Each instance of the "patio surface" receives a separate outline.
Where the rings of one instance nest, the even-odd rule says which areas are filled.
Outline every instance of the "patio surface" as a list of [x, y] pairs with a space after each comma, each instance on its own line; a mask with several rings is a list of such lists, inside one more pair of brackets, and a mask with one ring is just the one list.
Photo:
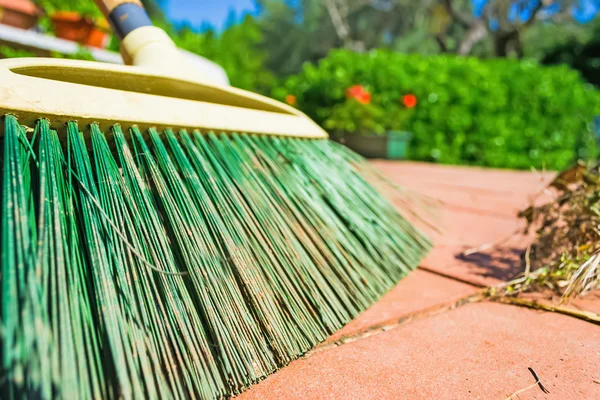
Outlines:
[[[475, 301], [473, 297], [481, 287], [498, 284], [521, 273], [520, 254], [527, 245], [527, 238], [517, 237], [502, 241], [521, 226], [515, 215], [518, 210], [528, 205], [552, 175], [539, 173], [491, 170], [401, 162], [375, 161], [376, 165], [392, 180], [411, 190], [441, 201], [439, 220], [445, 232], [434, 238], [435, 248], [418, 269], [404, 279], [377, 303], [310, 353], [292, 363], [236, 398], [241, 400], [274, 399], [502, 399], [536, 382], [528, 367], [533, 369], [549, 393], [545, 393], [536, 384], [513, 399], [600, 399], [600, 327], [572, 317], [486, 301]], [[600, 295], [590, 295], [568, 306], [600, 313]], [[492, 250], [466, 257], [459, 256], [464, 250], [495, 241], [503, 242]], [[541, 301], [553, 302], [538, 295]]]

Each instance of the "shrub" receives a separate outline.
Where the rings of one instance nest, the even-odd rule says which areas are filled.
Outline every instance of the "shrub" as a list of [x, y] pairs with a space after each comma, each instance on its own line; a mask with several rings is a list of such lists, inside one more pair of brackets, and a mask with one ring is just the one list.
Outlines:
[[[506, 59], [484, 60], [466, 57], [409, 55], [380, 50], [362, 54], [340, 50], [332, 52], [316, 66], [307, 64], [301, 73], [290, 77], [273, 92], [274, 97], [282, 100], [288, 95], [295, 96], [296, 106], [324, 127], [334, 115], [338, 127], [344, 125], [339, 121], [339, 106], [347, 101], [346, 90], [359, 84], [371, 94], [371, 105], [384, 111], [373, 124], [384, 129], [402, 129], [414, 133], [408, 154], [411, 159], [498, 167], [563, 169], [577, 158], [593, 158], [597, 152], [591, 126], [594, 115], [600, 115], [600, 93], [582, 81], [577, 73], [565, 66], [543, 67], [534, 62]], [[414, 98], [406, 95], [415, 95], [418, 103], [406, 118], [401, 118], [399, 113], [409, 105], [414, 105]]]

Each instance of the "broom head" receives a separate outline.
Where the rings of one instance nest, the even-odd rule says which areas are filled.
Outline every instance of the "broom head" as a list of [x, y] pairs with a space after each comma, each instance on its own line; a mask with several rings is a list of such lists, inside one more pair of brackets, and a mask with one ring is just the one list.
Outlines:
[[306, 138], [327, 138], [327, 133], [302, 113], [291, 107], [263, 96], [232, 87], [214, 85], [187, 74], [184, 78], [175, 76], [158, 69], [131, 66], [109, 65], [96, 62], [60, 59], [30, 58], [0, 60], [0, 114], [15, 114], [24, 126], [34, 126], [38, 119], [46, 117], [54, 127], [62, 126], [70, 120], [77, 120], [81, 126], [96, 122], [103, 131], [118, 122], [126, 129], [136, 124], [142, 131], [148, 128], [199, 129], [204, 131], [239, 132]]

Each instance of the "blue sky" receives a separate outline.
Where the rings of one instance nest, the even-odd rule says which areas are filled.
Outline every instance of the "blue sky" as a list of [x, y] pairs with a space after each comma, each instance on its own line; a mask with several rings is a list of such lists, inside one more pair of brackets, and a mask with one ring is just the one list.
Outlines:
[[254, 0], [164, 0], [163, 4], [168, 17], [174, 22], [182, 22], [186, 21], [195, 26], [199, 26], [203, 21], [207, 21], [220, 30], [225, 22], [230, 10], [235, 10], [238, 18], [247, 12], [253, 12], [255, 9]]
[[[168, 17], [176, 24], [187, 22], [195, 27], [199, 27], [202, 22], [206, 21], [213, 25], [217, 30], [221, 30], [231, 10], [235, 10], [238, 20], [247, 12], [253, 13], [257, 10], [253, 0], [158, 0], [159, 3], [163, 5]], [[597, 14], [600, 9], [600, 0], [578, 0], [574, 5], [571, 11], [574, 18], [578, 21], [582, 23], [589, 21]], [[473, 7], [474, 15], [480, 15], [484, 5], [490, 0], [471, 0]], [[528, 7], [524, 7], [522, 19], [527, 21], [529, 11]], [[530, 4], [536, 4], [537, 0], [530, 0]]]

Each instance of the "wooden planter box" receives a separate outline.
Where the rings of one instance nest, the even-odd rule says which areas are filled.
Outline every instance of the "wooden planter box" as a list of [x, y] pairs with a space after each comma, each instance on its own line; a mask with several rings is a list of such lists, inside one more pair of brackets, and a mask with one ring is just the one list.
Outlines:
[[108, 43], [109, 37], [105, 30], [97, 26], [95, 22], [92, 18], [82, 16], [76, 12], [63, 11], [52, 14], [51, 19], [55, 29], [56, 36], [60, 38], [80, 43], [84, 45], [101, 48], [105, 48]]
[[0, 0], [0, 23], [3, 24], [23, 29], [31, 29], [36, 25], [38, 20], [41, 15], [41, 11], [31, 0]]
[[340, 137], [334, 137], [333, 139], [361, 155], [367, 158], [375, 158], [397, 160], [406, 159], [409, 143], [412, 136], [409, 132], [389, 131], [385, 135], [377, 136], [368, 136], [356, 134], [346, 134]]

